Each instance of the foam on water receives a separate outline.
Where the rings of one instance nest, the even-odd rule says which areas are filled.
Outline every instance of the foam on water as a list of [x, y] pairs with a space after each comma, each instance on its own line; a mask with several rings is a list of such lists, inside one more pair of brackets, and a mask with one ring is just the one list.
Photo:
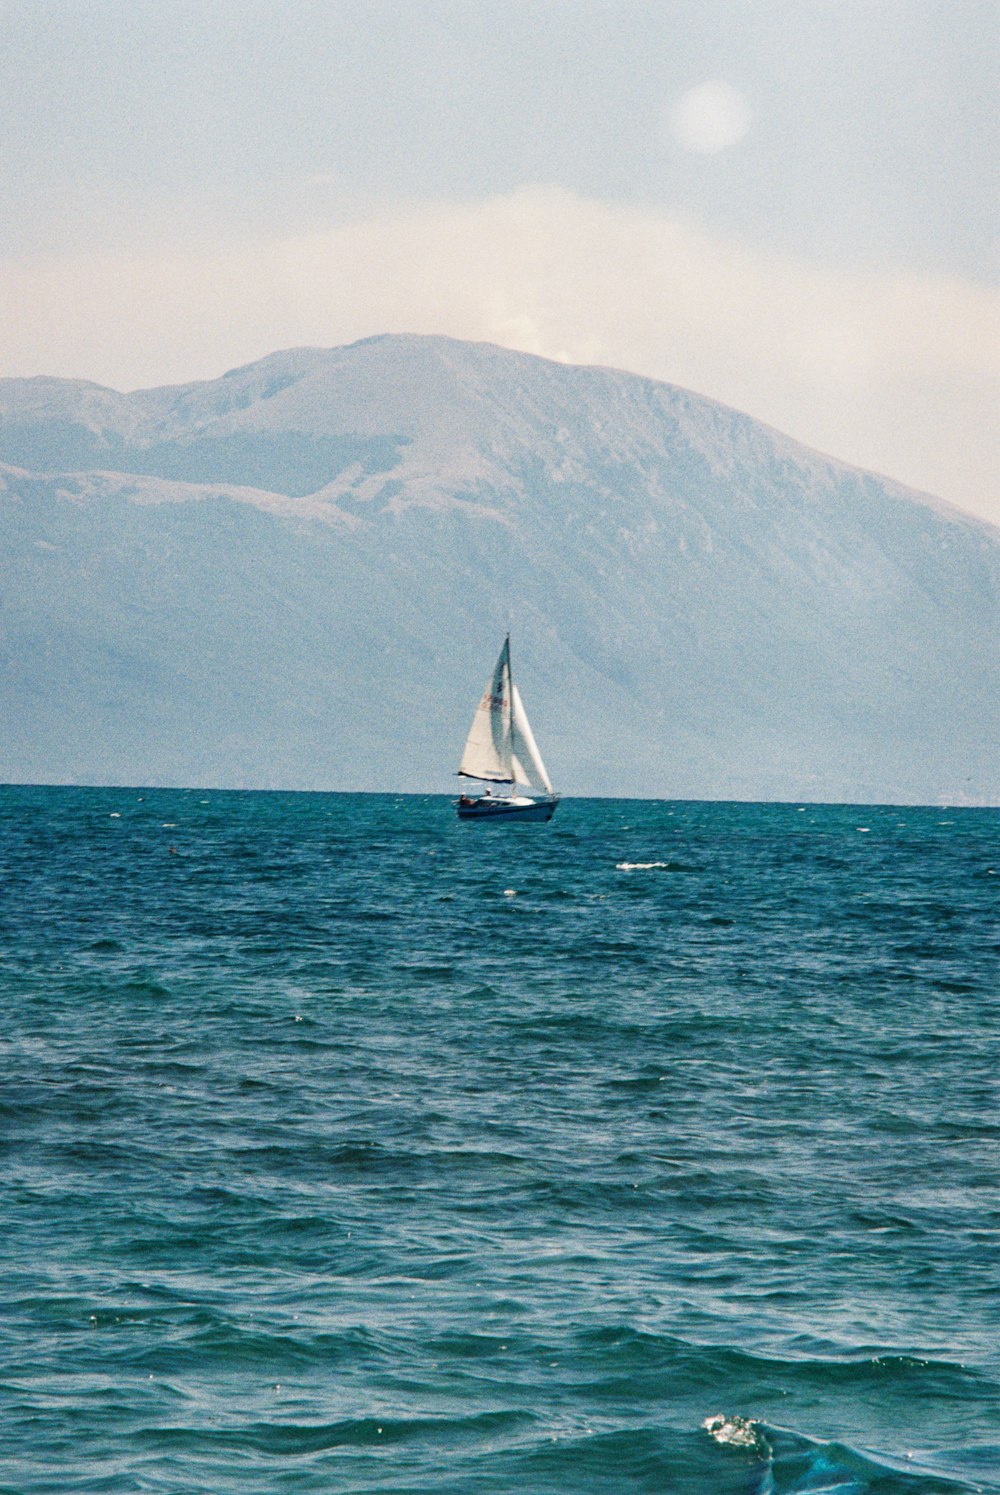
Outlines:
[[716, 1442], [723, 1445], [762, 1451], [762, 1438], [752, 1420], [737, 1416], [729, 1417], [719, 1412], [705, 1419], [703, 1427]]

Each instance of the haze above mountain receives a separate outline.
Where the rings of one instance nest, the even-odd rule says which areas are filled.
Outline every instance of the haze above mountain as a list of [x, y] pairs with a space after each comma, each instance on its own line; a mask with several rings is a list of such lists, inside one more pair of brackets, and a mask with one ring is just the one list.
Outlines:
[[681, 389], [614, 370], [565, 366], [511, 351], [434, 337], [389, 336], [336, 349], [283, 351], [210, 382], [122, 394], [87, 383], [46, 378], [0, 381], [3, 716], [0, 776], [10, 781], [215, 784], [297, 788], [446, 790], [481, 688], [510, 624], [516, 674], [553, 779], [567, 793], [998, 802], [1000, 532], [931, 498], [815, 453], [744, 415]]

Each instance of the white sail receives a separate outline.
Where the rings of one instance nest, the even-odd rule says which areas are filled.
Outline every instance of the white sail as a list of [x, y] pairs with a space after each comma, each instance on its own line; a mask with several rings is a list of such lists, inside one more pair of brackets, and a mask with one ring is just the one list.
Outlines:
[[491, 800], [488, 795], [478, 799], [462, 798], [459, 802], [459, 817], [494, 818], [499, 814], [517, 814], [529, 818], [550, 819], [557, 802], [518, 691], [511, 678], [509, 636], [505, 641], [494, 670], [476, 710], [458, 771], [462, 776], [511, 785], [546, 798], [534, 799], [516, 795]]
[[494, 670], [476, 710], [458, 771], [459, 775], [496, 782], [514, 783], [511, 755], [511, 737], [512, 703], [508, 638], [504, 644]]
[[537, 792], [554, 793], [540, 754], [517, 687], [512, 684], [511, 763], [515, 783]]

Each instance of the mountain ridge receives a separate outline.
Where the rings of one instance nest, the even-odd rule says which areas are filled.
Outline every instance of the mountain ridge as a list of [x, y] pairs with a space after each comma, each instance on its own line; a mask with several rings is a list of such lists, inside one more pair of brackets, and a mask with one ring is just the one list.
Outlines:
[[[15, 405], [29, 403], [17, 398], [24, 390], [44, 389], [66, 395], [83, 393], [95, 399], [99, 408], [117, 408], [132, 415], [122, 423], [133, 435], [146, 426], [145, 446], [150, 446], [150, 431], [156, 431], [156, 409], [175, 396], [183, 410], [188, 410], [199, 392], [217, 392], [220, 386], [247, 380], [254, 384], [267, 372], [270, 376], [253, 401], [248, 395], [237, 399], [228, 407], [215, 405], [194, 429], [201, 434], [213, 424], [231, 427], [256, 407], [301, 384], [315, 371], [324, 372], [330, 358], [385, 344], [402, 347], [408, 344], [452, 353], [474, 351], [517, 365], [561, 369], [623, 382], [634, 388], [668, 392], [672, 401], [730, 421], [762, 438], [806, 470], [811, 466], [875, 478], [898, 496], [1000, 535], [1000, 528], [938, 496], [912, 488], [887, 475], [869, 471], [808, 446], [793, 437], [722, 402], [651, 377], [605, 366], [555, 364], [539, 355], [515, 351], [485, 342], [469, 343], [441, 335], [407, 334], [378, 334], [334, 349], [306, 346], [277, 351], [252, 362], [232, 368], [217, 378], [123, 392], [87, 380], [64, 380], [44, 375], [21, 379], [0, 379], [0, 429], [9, 428], [9, 396], [13, 392]], [[94, 435], [107, 437], [108, 426], [89, 426]], [[122, 471], [121, 467], [94, 465], [92, 471]], [[136, 475], [159, 476], [141, 465], [135, 469]], [[122, 450], [111, 445], [106, 455], [122, 456]], [[79, 470], [79, 463], [67, 462], [63, 471]], [[283, 493], [281, 485], [260, 491]], [[271, 370], [287, 370], [277, 378]], [[708, 451], [718, 443], [705, 442]], [[290, 361], [296, 372], [287, 373]], [[413, 441], [412, 432], [403, 439]]]

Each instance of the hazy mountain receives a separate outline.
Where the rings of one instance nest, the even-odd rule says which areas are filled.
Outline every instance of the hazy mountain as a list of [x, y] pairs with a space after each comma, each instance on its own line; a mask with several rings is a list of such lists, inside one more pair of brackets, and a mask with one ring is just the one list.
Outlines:
[[1000, 532], [936, 501], [814, 453], [744, 415], [669, 385], [606, 369], [580, 368], [444, 338], [382, 337], [339, 349], [281, 352], [213, 381], [128, 394], [61, 379], [0, 380], [3, 722], [0, 726], [0, 779], [351, 788], [447, 789], [474, 706], [509, 621], [517, 676], [554, 781], [567, 792], [871, 800], [999, 799]]

